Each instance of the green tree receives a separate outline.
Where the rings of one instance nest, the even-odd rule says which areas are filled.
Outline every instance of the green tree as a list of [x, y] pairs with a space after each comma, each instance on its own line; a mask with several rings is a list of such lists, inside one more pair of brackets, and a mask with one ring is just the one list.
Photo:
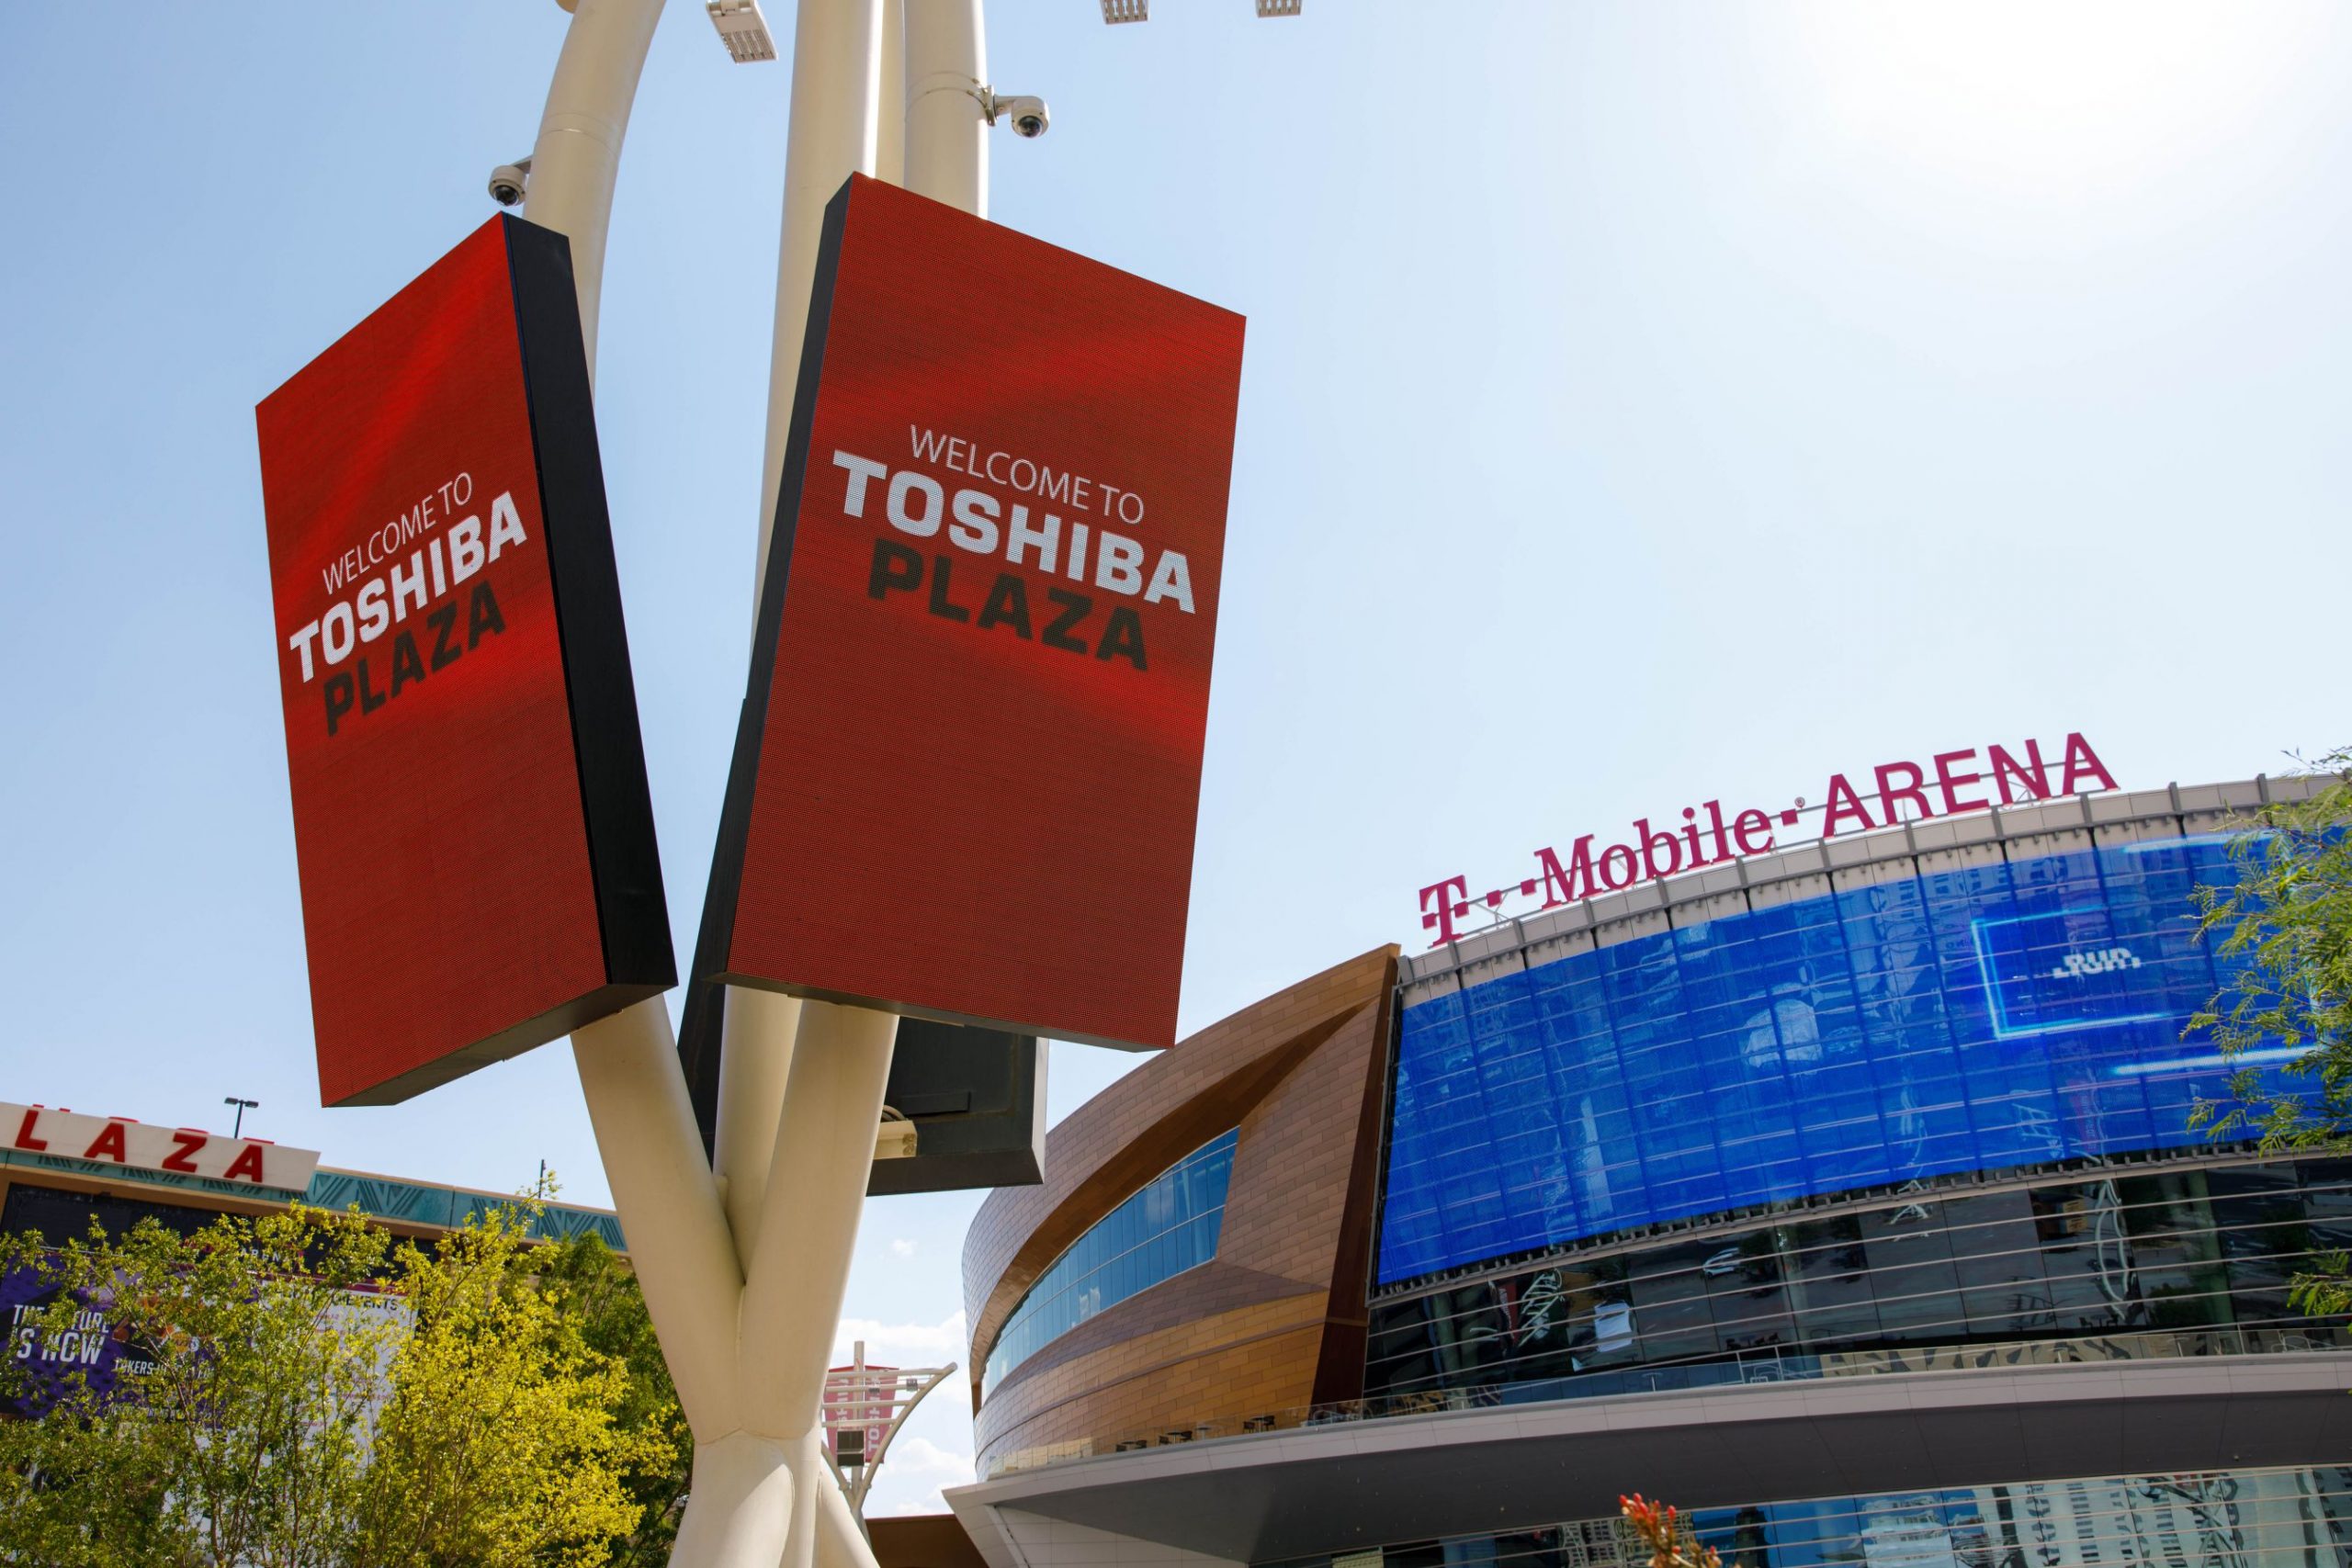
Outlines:
[[[2233, 1072], [2225, 1100], [2199, 1103], [2191, 1121], [2217, 1137], [2254, 1137], [2264, 1151], [2300, 1154], [2341, 1150], [2352, 1144], [2352, 749], [2330, 753], [2313, 768], [2328, 781], [2307, 799], [2269, 805], [2244, 821], [2230, 846], [2238, 878], [2233, 886], [2197, 889], [2200, 933], [2212, 940], [2226, 977], [2214, 998], [2188, 1025], [2190, 1035], [2205, 1034], [2230, 1058], [2257, 1048], [2297, 1050], [2275, 1081], [2251, 1065]], [[2326, 1316], [2352, 1310], [2352, 1268], [2340, 1253], [2295, 1276], [2290, 1298], [2299, 1311]]]
[[[61, 1568], [571, 1568], [664, 1560], [691, 1450], [633, 1278], [600, 1243], [526, 1244], [537, 1203], [527, 1198], [425, 1247], [398, 1246], [357, 1216], [300, 1209], [257, 1220], [227, 1218], [187, 1238], [146, 1222], [125, 1236], [93, 1235], [51, 1248], [34, 1236], [0, 1241], [0, 1269], [34, 1280], [44, 1304], [16, 1324], [0, 1392], [25, 1418], [0, 1418], [0, 1562]], [[107, 1376], [77, 1369], [94, 1330], [121, 1348]]]
[[588, 1347], [625, 1367], [628, 1384], [613, 1416], [616, 1428], [639, 1440], [631, 1450], [637, 1457], [622, 1476], [623, 1489], [641, 1512], [638, 1527], [611, 1549], [611, 1568], [667, 1568], [689, 1486], [694, 1443], [634, 1272], [595, 1234], [584, 1232], [561, 1244], [538, 1248], [526, 1260], [561, 1314], [576, 1322]]
[[634, 1532], [643, 1511], [629, 1496], [624, 1479], [648, 1464], [653, 1436], [617, 1420], [632, 1391], [627, 1366], [588, 1345], [580, 1320], [534, 1277], [523, 1240], [534, 1205], [520, 1205], [486, 1216], [441, 1239], [431, 1252], [403, 1247], [397, 1275], [416, 1323], [391, 1359], [390, 1397], [379, 1418], [356, 1523], [356, 1560], [370, 1568], [593, 1568], [609, 1562], [611, 1545]]
[[[146, 1221], [120, 1238], [99, 1232], [48, 1250], [37, 1235], [0, 1241], [0, 1269], [31, 1273], [49, 1303], [19, 1324], [8, 1392], [19, 1406], [45, 1410], [38, 1418], [0, 1421], [0, 1558], [62, 1568], [205, 1568], [228, 1562], [262, 1568], [327, 1568], [345, 1560], [348, 1522], [364, 1471], [369, 1412], [383, 1392], [385, 1364], [397, 1326], [390, 1316], [354, 1305], [384, 1259], [386, 1238], [354, 1217], [300, 1209], [260, 1218], [227, 1217], [187, 1238]], [[102, 1337], [117, 1348], [110, 1388], [97, 1385], [80, 1352]]]

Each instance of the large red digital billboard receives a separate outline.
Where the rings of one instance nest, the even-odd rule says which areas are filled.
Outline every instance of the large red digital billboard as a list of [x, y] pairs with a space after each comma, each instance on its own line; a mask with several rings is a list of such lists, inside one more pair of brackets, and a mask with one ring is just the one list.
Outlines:
[[1146, 1049], [1173, 1043], [1245, 325], [1238, 315], [862, 175], [829, 209], [744, 710], [701, 944], [714, 978], [1025, 1032]]
[[257, 409], [281, 689], [321, 1086], [326, 1104], [388, 1104], [547, 1041], [675, 983], [568, 243], [554, 232], [503, 216], [486, 224], [262, 402]]

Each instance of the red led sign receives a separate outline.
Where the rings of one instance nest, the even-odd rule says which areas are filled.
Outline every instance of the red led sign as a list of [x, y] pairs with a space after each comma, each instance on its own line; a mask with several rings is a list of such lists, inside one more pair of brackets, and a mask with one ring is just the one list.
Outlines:
[[503, 216], [485, 225], [261, 403], [257, 410], [281, 685], [322, 1095], [327, 1104], [388, 1104], [547, 1041], [675, 983], [569, 252], [562, 236]]
[[716, 978], [965, 1022], [1134, 1048], [1173, 1043], [1245, 324], [1239, 316], [889, 186], [854, 176], [830, 207], [754, 654], [704, 933]]

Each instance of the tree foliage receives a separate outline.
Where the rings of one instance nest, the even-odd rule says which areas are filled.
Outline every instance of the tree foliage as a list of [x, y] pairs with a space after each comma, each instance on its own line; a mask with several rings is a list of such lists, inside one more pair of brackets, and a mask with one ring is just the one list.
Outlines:
[[[2249, 1059], [2241, 1061], [2222, 1100], [2199, 1103], [2192, 1120], [2218, 1137], [2254, 1137], [2266, 1152], [2301, 1154], [2341, 1150], [2352, 1144], [2352, 749], [2330, 753], [2314, 767], [2328, 781], [2308, 799], [2267, 806], [2243, 822], [2230, 847], [2238, 879], [2231, 887], [2197, 889], [2199, 932], [2212, 942], [2224, 978], [2217, 994], [2188, 1023], [2189, 1035], [2209, 1037], [2226, 1057], [2244, 1059], [2253, 1051], [2294, 1050], [2273, 1076]], [[2290, 1298], [2300, 1311], [2324, 1315], [2352, 1310], [2346, 1259], [2339, 1255], [2296, 1277]]]
[[622, 1488], [641, 1512], [637, 1528], [611, 1549], [611, 1568], [667, 1568], [684, 1509], [691, 1474], [693, 1439], [636, 1278], [596, 1234], [582, 1232], [563, 1244], [539, 1249], [531, 1261], [560, 1314], [576, 1322], [587, 1347], [628, 1369], [628, 1386], [613, 1415], [616, 1427], [636, 1439], [629, 1450], [630, 1462], [622, 1474]]
[[[67, 1568], [132, 1563], [187, 1568], [230, 1562], [287, 1568], [337, 1562], [345, 1543], [337, 1538], [362, 1475], [368, 1412], [379, 1393], [391, 1330], [388, 1316], [354, 1307], [383, 1262], [388, 1239], [352, 1217], [299, 1210], [259, 1219], [228, 1218], [188, 1238], [147, 1221], [119, 1239], [97, 1234], [45, 1252], [35, 1236], [0, 1241], [0, 1267], [37, 1273], [48, 1303], [16, 1325], [13, 1401], [29, 1417], [0, 1422], [0, 1557]], [[103, 1334], [117, 1349], [111, 1377], [95, 1376], [77, 1352]]]
[[[600, 1242], [526, 1246], [527, 1200], [423, 1247], [392, 1242], [357, 1217], [300, 1208], [257, 1219], [226, 1217], [188, 1237], [154, 1224], [44, 1247], [40, 1236], [0, 1239], [0, 1269], [37, 1278], [42, 1303], [17, 1322], [0, 1393], [19, 1416], [0, 1421], [0, 1561], [64, 1568], [572, 1568], [650, 1562], [640, 1544], [666, 1549], [690, 1449], [633, 1280]], [[84, 1351], [96, 1332], [114, 1347], [111, 1368]]]

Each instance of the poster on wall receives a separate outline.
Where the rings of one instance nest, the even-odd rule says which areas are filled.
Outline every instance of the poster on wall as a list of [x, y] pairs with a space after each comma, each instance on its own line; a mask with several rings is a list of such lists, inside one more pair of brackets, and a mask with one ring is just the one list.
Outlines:
[[830, 205], [704, 936], [717, 979], [962, 1022], [1133, 1049], [1173, 1043], [1244, 339], [1241, 316], [888, 185], [854, 175]]
[[322, 1098], [329, 1105], [386, 1105], [548, 1041], [674, 985], [674, 971], [568, 243], [553, 232], [503, 215], [484, 225], [261, 403], [257, 411], [280, 682]]

